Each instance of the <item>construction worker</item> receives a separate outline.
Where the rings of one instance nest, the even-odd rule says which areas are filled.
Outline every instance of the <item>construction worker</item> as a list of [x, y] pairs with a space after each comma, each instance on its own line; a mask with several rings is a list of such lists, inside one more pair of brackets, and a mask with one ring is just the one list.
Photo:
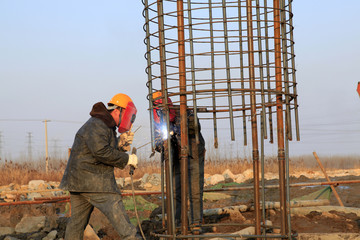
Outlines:
[[[199, 144], [196, 144], [195, 118], [193, 110], [187, 110], [188, 128], [188, 139], [189, 145], [188, 168], [188, 176], [189, 182], [188, 186], [190, 205], [190, 224], [194, 226], [192, 229], [194, 233], [200, 233], [203, 220], [203, 197], [204, 175], [205, 142], [200, 130], [200, 123], [198, 122], [199, 129], [198, 127]], [[181, 222], [181, 167], [180, 160], [181, 144], [180, 117], [179, 110], [174, 107], [170, 98], [168, 97], [170, 130], [171, 136], [171, 146], [173, 161], [173, 174], [175, 206], [175, 217], [176, 225], [179, 226]], [[163, 144], [167, 142], [164, 141], [163, 133], [166, 128], [166, 123], [164, 123], [164, 114], [163, 109], [160, 105], [162, 104], [161, 93], [159, 91], [152, 94], [154, 107], [153, 111], [155, 132], [155, 139], [156, 151], [161, 152], [162, 160], [164, 160]]]
[[[90, 119], [80, 128], [76, 134], [69, 159], [59, 188], [70, 191], [71, 211], [71, 217], [66, 229], [65, 240], [82, 240], [86, 226], [87, 226], [94, 207], [98, 208], [109, 220], [122, 239], [142, 239], [137, 233], [135, 226], [131, 224], [129, 218], [126, 213], [122, 200], [121, 193], [116, 183], [114, 173], [114, 167], [122, 169], [129, 165], [136, 168], [138, 162], [136, 154], [129, 155], [125, 152], [124, 148], [128, 149], [133, 139], [133, 134], [127, 133], [130, 129], [135, 119], [137, 110], [130, 97], [125, 94], [119, 94], [115, 95], [109, 102], [107, 107], [101, 102], [94, 104], [90, 114]], [[121, 135], [122, 142], [119, 146], [117, 136], [116, 127]]]

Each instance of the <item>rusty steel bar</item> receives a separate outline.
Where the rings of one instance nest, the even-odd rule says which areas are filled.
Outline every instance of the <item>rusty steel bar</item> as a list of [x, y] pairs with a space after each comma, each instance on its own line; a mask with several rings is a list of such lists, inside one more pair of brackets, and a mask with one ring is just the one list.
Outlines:
[[231, 140], [234, 141], [235, 139], [234, 123], [233, 108], [232, 94], [231, 81], [230, 65], [229, 50], [228, 30], [227, 23], [226, 0], [222, 0], [222, 10], [223, 18], [224, 38], [225, 56], [226, 70], [227, 88], [228, 98], [229, 110], [230, 126]]
[[211, 65], [211, 87], [213, 91], [212, 94], [212, 105], [213, 113], [212, 115], [213, 119], [214, 139], [214, 147], [218, 149], [218, 143], [217, 124], [216, 104], [215, 90], [216, 86], [215, 85], [215, 70], [214, 47], [214, 41], [213, 26], [212, 7], [212, 2], [213, 1], [209, 0], [209, 29], [210, 41], [211, 61], [210, 59]]
[[[326, 186], [355, 184], [359, 184], [360, 180], [346, 180], [342, 181], [321, 182], [305, 183], [299, 183], [289, 184], [290, 187], [299, 187], [322, 186]], [[204, 192], [226, 192], [233, 191], [252, 190], [254, 186], [244, 186], [242, 187], [230, 187], [218, 189], [204, 189]], [[146, 195], [161, 195], [161, 191], [135, 191], [135, 195], [137, 196]], [[17, 205], [21, 205], [22, 203], [31, 204], [39, 204], [35, 201], [19, 201], [15, 202], [6, 203], [0, 203], [0, 206]], [[48, 199], [54, 201], [70, 201], [70, 196], [62, 196], [64, 197], [59, 197], [45, 198], [44, 199]], [[264, 189], [278, 189], [279, 185], [274, 184], [276, 185], [265, 185]], [[131, 196], [132, 194], [131, 192], [123, 191], [121, 196]], [[38, 199], [43, 199], [43, 198], [35, 198]]]
[[[296, 137], [297, 141], [300, 141], [300, 136], [299, 121], [298, 112], [297, 93], [295, 67], [295, 58], [294, 47], [293, 28], [293, 21], [291, 16], [289, 19], [289, 24], [291, 29], [290, 34], [291, 49], [291, 53], [292, 59], [291, 57], [292, 75], [293, 90], [294, 100], [294, 109], [295, 121]], [[289, 0], [289, 14], [292, 15], [292, 1], [294, 0]]]
[[[259, 0], [256, 0], [256, 21], [258, 49], [258, 53], [259, 63], [258, 65], [259, 69], [259, 74], [260, 80], [259, 78], [261, 89], [261, 104], [262, 108], [261, 112], [262, 116], [266, 120], [265, 103], [265, 97], [264, 76], [263, 55], [262, 45], [261, 28], [261, 22], [260, 5]], [[267, 130], [266, 121], [263, 124], [264, 131], [260, 130], [263, 132], [265, 140], [267, 137]]]
[[[259, 157], [258, 144], [257, 125], [256, 102], [256, 97], [254, 92], [250, 92], [251, 112], [252, 136], [252, 144], [253, 152], [252, 156], [253, 160], [254, 189], [254, 194], [255, 216], [255, 234], [258, 235], [261, 233], [261, 219], [260, 206], [259, 183]], [[249, 74], [250, 88], [255, 88], [254, 56], [253, 37], [253, 28], [252, 23], [253, 25], [252, 14], [252, 0], [247, 0], [246, 4], [247, 8], [246, 7], [247, 13], [247, 28], [248, 46], [249, 50], [248, 54], [249, 68]]]
[[[271, 81], [270, 62], [270, 53], [269, 34], [268, 17], [268, 13], [267, 2], [266, 0], [264, 2], [264, 11], [265, 39], [266, 59], [266, 69], [267, 75], [266, 80], [268, 89], [271, 89]], [[270, 134], [269, 142], [272, 143], [274, 142], [273, 129], [273, 122], [272, 109], [269, 105], [268, 109], [269, 121], [269, 136]], [[268, 92], [268, 103], [272, 104], [272, 97], [270, 92]]]
[[[167, 82], [166, 57], [165, 40], [164, 23], [163, 0], [157, 0], [157, 11], [158, 23], [159, 57], [160, 65], [161, 81], [162, 103], [165, 104], [166, 117], [167, 129], [169, 133], [169, 121], [167, 91]], [[166, 183], [166, 191], [170, 196], [167, 197], [166, 211], [169, 217], [167, 219], [168, 234], [173, 235], [175, 232], [174, 205], [173, 192], [173, 185], [172, 162], [172, 155], [171, 144], [168, 138], [164, 146], [165, 167]]]
[[292, 234], [291, 225], [291, 219], [290, 204], [291, 206], [290, 199], [290, 170], [289, 151], [289, 139], [287, 135], [286, 134], [285, 141], [285, 150], [286, 176], [286, 200], [288, 208], [286, 209], [288, 210], [287, 215], [288, 233], [288, 236], [290, 240], [291, 238], [291, 232]]
[[[238, 0], [238, 10], [239, 22], [238, 26], [239, 30], [239, 42], [240, 70], [241, 87], [243, 89], [245, 89], [244, 76], [244, 66], [243, 51], [244, 53], [243, 46], [243, 42], [242, 25], [242, 21], [241, 4], [241, 0]], [[242, 108], [244, 109], [242, 112], [243, 122], [242, 120], [243, 128], [243, 137], [244, 145], [247, 146], [247, 130], [246, 119], [245, 102], [246, 104], [245, 97], [245, 91], [241, 91]]]
[[192, 92], [193, 102], [194, 120], [195, 136], [196, 144], [200, 144], [199, 137], [199, 133], [198, 116], [197, 111], [198, 113], [197, 107], [196, 94], [196, 90], [195, 69], [194, 51], [193, 30], [192, 18], [191, 9], [191, 0], [187, 1], [188, 16], [189, 34], [190, 46], [190, 50], [191, 70]]
[[287, 217], [286, 202], [285, 176], [285, 161], [284, 138], [284, 122], [283, 118], [282, 97], [283, 97], [282, 90], [282, 86], [281, 51], [280, 13], [280, 4], [279, 0], [273, 0], [274, 16], [274, 34], [275, 56], [275, 64], [276, 86], [276, 90], [279, 92], [276, 96], [276, 101], [277, 105], [276, 109], [277, 117], [277, 132], [278, 152], [279, 172], [279, 176], [280, 190], [279, 188], [280, 195], [280, 199], [281, 225], [281, 234], [286, 236], [288, 229], [286, 218]]
[[[154, 130], [153, 113], [152, 108], [153, 110], [153, 106], [152, 89], [153, 89], [152, 82], [152, 78], [151, 57], [151, 47], [149, 35], [150, 36], [149, 16], [148, 11], [143, 11], [143, 15], [145, 19], [144, 29], [147, 37], [144, 40], [144, 41], [146, 45], [146, 52], [145, 57], [147, 61], [147, 65], [146, 72], [148, 76], [147, 84], [149, 97], [149, 109], [150, 125], [151, 143], [152, 149], [154, 152], [155, 147]], [[148, 8], [148, 0], [143, 0], [142, 3], [143, 1], [144, 8]]]
[[291, 120], [290, 107], [289, 77], [288, 70], [289, 70], [288, 65], [287, 47], [286, 32], [286, 18], [285, 14], [286, 14], [285, 4], [284, 0], [280, 0], [280, 19], [281, 31], [282, 47], [282, 51], [283, 73], [284, 78], [285, 100], [285, 132], [289, 140], [293, 140], [292, 139]]
[[[265, 200], [266, 202], [265, 193], [265, 161], [264, 144], [265, 134], [266, 130], [264, 126], [266, 123], [266, 119], [265, 121], [263, 113], [260, 114], [261, 120], [261, 131], [260, 129], [261, 137], [261, 154], [260, 152], [261, 160], [261, 190], [262, 210], [262, 217], [264, 223], [265, 221], [266, 217]], [[266, 230], [264, 227], [262, 233], [266, 235]]]
[[184, 19], [183, 0], [177, 0], [177, 13], [178, 35], [179, 73], [180, 112], [181, 141], [181, 151], [180, 155], [181, 167], [181, 230], [182, 234], [186, 235], [188, 230], [187, 205], [187, 193], [188, 179], [187, 175], [188, 171], [188, 158], [189, 154], [188, 145], [189, 145], [188, 141], [187, 106], [186, 85], [186, 77], [185, 54], [185, 46], [184, 23]]
[[[323, 173], [325, 177], [328, 182], [331, 182], [330, 178], [328, 176], [325, 169], [322, 164], [316, 152], [313, 152], [313, 154]], [[340, 205], [340, 206], [344, 207], [344, 205], [334, 186], [332, 185], [331, 184], [331, 188], [334, 193], [335, 196]]]

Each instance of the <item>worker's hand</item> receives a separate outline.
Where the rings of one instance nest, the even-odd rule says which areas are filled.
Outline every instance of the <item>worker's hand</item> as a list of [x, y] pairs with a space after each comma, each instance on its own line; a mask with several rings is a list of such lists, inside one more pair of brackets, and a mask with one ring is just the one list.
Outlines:
[[119, 149], [126, 152], [129, 151], [130, 151], [130, 145], [132, 144], [134, 136], [134, 133], [129, 131], [129, 132], [122, 133], [120, 136], [118, 146]]
[[129, 154], [129, 157], [127, 165], [133, 166], [135, 169], [137, 168], [138, 160], [136, 155], [135, 154], [131, 154], [130, 156]]
[[126, 143], [130, 145], [132, 144], [134, 136], [134, 132], [129, 131], [129, 132], [122, 133], [120, 136], [120, 140], [121, 140]]

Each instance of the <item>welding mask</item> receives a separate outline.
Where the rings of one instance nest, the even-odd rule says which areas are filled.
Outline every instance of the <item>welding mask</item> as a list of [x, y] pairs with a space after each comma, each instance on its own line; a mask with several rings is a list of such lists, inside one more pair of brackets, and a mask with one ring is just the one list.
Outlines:
[[120, 119], [120, 123], [118, 127], [118, 131], [119, 133], [123, 133], [129, 131], [131, 127], [131, 126], [134, 122], [136, 117], [137, 110], [133, 102], [131, 100], [127, 105], [125, 109], [123, 108], [120, 114], [121, 114]]
[[[163, 113], [162, 115], [162, 109], [160, 107], [156, 107], [157, 105], [161, 105], [162, 103], [162, 99], [158, 99], [154, 101], [153, 106], [154, 104], [153, 114], [155, 123], [160, 123]], [[174, 123], [176, 115], [175, 110], [175, 109], [170, 108], [169, 111], [169, 121]], [[168, 98], [168, 103], [171, 108], [173, 106], [172, 102], [170, 98]]]

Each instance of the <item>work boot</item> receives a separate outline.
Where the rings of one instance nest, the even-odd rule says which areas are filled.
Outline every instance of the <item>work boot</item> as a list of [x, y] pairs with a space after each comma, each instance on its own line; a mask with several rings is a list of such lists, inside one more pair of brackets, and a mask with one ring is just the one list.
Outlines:
[[199, 225], [192, 227], [191, 230], [192, 234], [195, 235], [199, 235], [203, 233], [203, 230], [201, 226]]

